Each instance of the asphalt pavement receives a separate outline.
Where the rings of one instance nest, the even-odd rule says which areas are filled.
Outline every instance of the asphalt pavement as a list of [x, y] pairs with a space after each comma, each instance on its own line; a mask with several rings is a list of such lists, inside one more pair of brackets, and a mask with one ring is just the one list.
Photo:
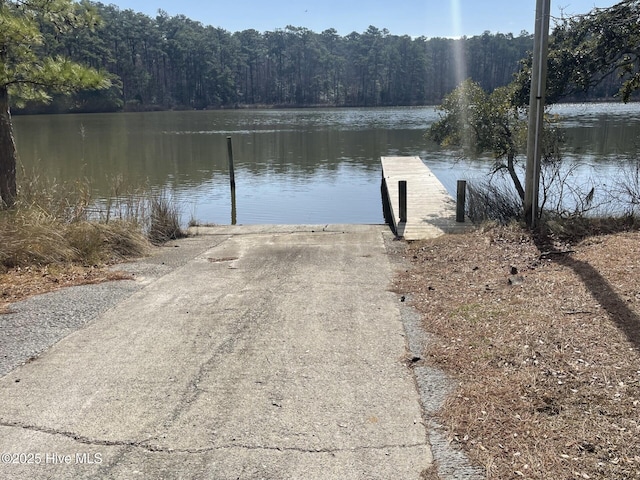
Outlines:
[[217, 227], [199, 229], [198, 235], [164, 255], [176, 263], [151, 276], [137, 273], [139, 289], [36, 356], [0, 378], [0, 478], [23, 479], [417, 479], [433, 462], [415, 380], [405, 362], [408, 350], [396, 295], [388, 291], [393, 271], [384, 247], [385, 226]]

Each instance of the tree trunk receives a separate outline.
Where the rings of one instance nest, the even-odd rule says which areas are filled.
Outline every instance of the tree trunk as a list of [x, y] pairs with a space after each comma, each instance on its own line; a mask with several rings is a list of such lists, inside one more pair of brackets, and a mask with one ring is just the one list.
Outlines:
[[515, 157], [513, 153], [508, 153], [508, 158], [507, 169], [519, 196], [523, 202], [525, 197], [525, 192], [515, 169]]
[[9, 95], [6, 85], [0, 88], [0, 208], [12, 207], [15, 203], [17, 194], [16, 175], [17, 153], [13, 135], [13, 131], [9, 106]]

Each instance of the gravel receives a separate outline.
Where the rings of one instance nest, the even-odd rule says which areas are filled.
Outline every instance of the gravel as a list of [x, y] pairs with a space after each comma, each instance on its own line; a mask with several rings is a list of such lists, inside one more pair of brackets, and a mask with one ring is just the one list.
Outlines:
[[17, 367], [37, 357], [57, 342], [96, 319], [103, 313], [162, 276], [183, 265], [192, 258], [227, 238], [210, 236], [208, 237], [191, 237], [174, 242], [158, 248], [149, 256], [136, 261], [117, 265], [113, 269], [130, 273], [135, 280], [118, 280], [98, 284], [69, 287], [53, 292], [36, 296], [10, 305], [10, 313], [0, 316], [0, 376], [3, 376]]
[[[437, 418], [437, 414], [444, 404], [448, 396], [455, 391], [456, 384], [445, 372], [438, 368], [427, 365], [423, 360], [435, 338], [422, 327], [423, 319], [419, 312], [410, 306], [410, 296], [398, 293], [401, 319], [403, 323], [410, 357], [413, 362], [412, 367], [417, 387], [419, 393], [435, 466], [439, 479], [472, 480], [483, 480], [485, 475], [483, 470], [472, 465], [464, 452], [453, 447], [447, 435], [446, 429], [441, 425]], [[408, 269], [408, 262], [405, 256], [406, 242], [396, 240], [390, 235], [385, 237], [385, 246], [391, 262], [398, 269]]]
[[11, 305], [11, 313], [0, 316], [0, 376], [4, 375], [18, 366], [29, 361], [63, 338], [82, 327], [141, 288], [143, 284], [130, 280], [124, 280], [92, 285], [88, 285], [65, 288], [58, 291], [33, 297]]

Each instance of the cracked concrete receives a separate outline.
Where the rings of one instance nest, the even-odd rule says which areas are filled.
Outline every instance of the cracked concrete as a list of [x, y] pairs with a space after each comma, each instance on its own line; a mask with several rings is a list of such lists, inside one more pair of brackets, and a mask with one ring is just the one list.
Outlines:
[[39, 464], [25, 463], [30, 457], [15, 457], [17, 461], [0, 464], [0, 478], [19, 479], [95, 478], [330, 479], [418, 479], [432, 459], [413, 374], [404, 364], [406, 342], [396, 297], [388, 291], [392, 270], [383, 245], [383, 226], [270, 227], [201, 228], [202, 238], [212, 244], [161, 277], [143, 280], [143, 288], [56, 344], [34, 360], [0, 377], [0, 453], [38, 455]]

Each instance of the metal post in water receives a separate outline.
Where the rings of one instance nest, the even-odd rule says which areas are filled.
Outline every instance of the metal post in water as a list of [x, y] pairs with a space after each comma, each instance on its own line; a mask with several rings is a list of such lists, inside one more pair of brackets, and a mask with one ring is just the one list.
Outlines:
[[231, 224], [235, 226], [237, 221], [236, 200], [236, 188], [235, 179], [234, 160], [233, 155], [232, 140], [230, 136], [228, 136], [227, 139], [228, 154], [229, 172], [230, 181], [231, 197]]
[[399, 187], [399, 221], [406, 223], [407, 219], [407, 181], [399, 181], [398, 185]]
[[230, 182], [231, 190], [235, 192], [235, 178], [234, 163], [233, 154], [232, 141], [231, 136], [227, 137], [228, 155]]
[[457, 191], [456, 214], [456, 222], [464, 223], [465, 219], [466, 199], [466, 180], [457, 180]]
[[231, 196], [231, 225], [236, 225], [237, 223], [237, 215], [236, 198], [235, 189], [232, 189]]

